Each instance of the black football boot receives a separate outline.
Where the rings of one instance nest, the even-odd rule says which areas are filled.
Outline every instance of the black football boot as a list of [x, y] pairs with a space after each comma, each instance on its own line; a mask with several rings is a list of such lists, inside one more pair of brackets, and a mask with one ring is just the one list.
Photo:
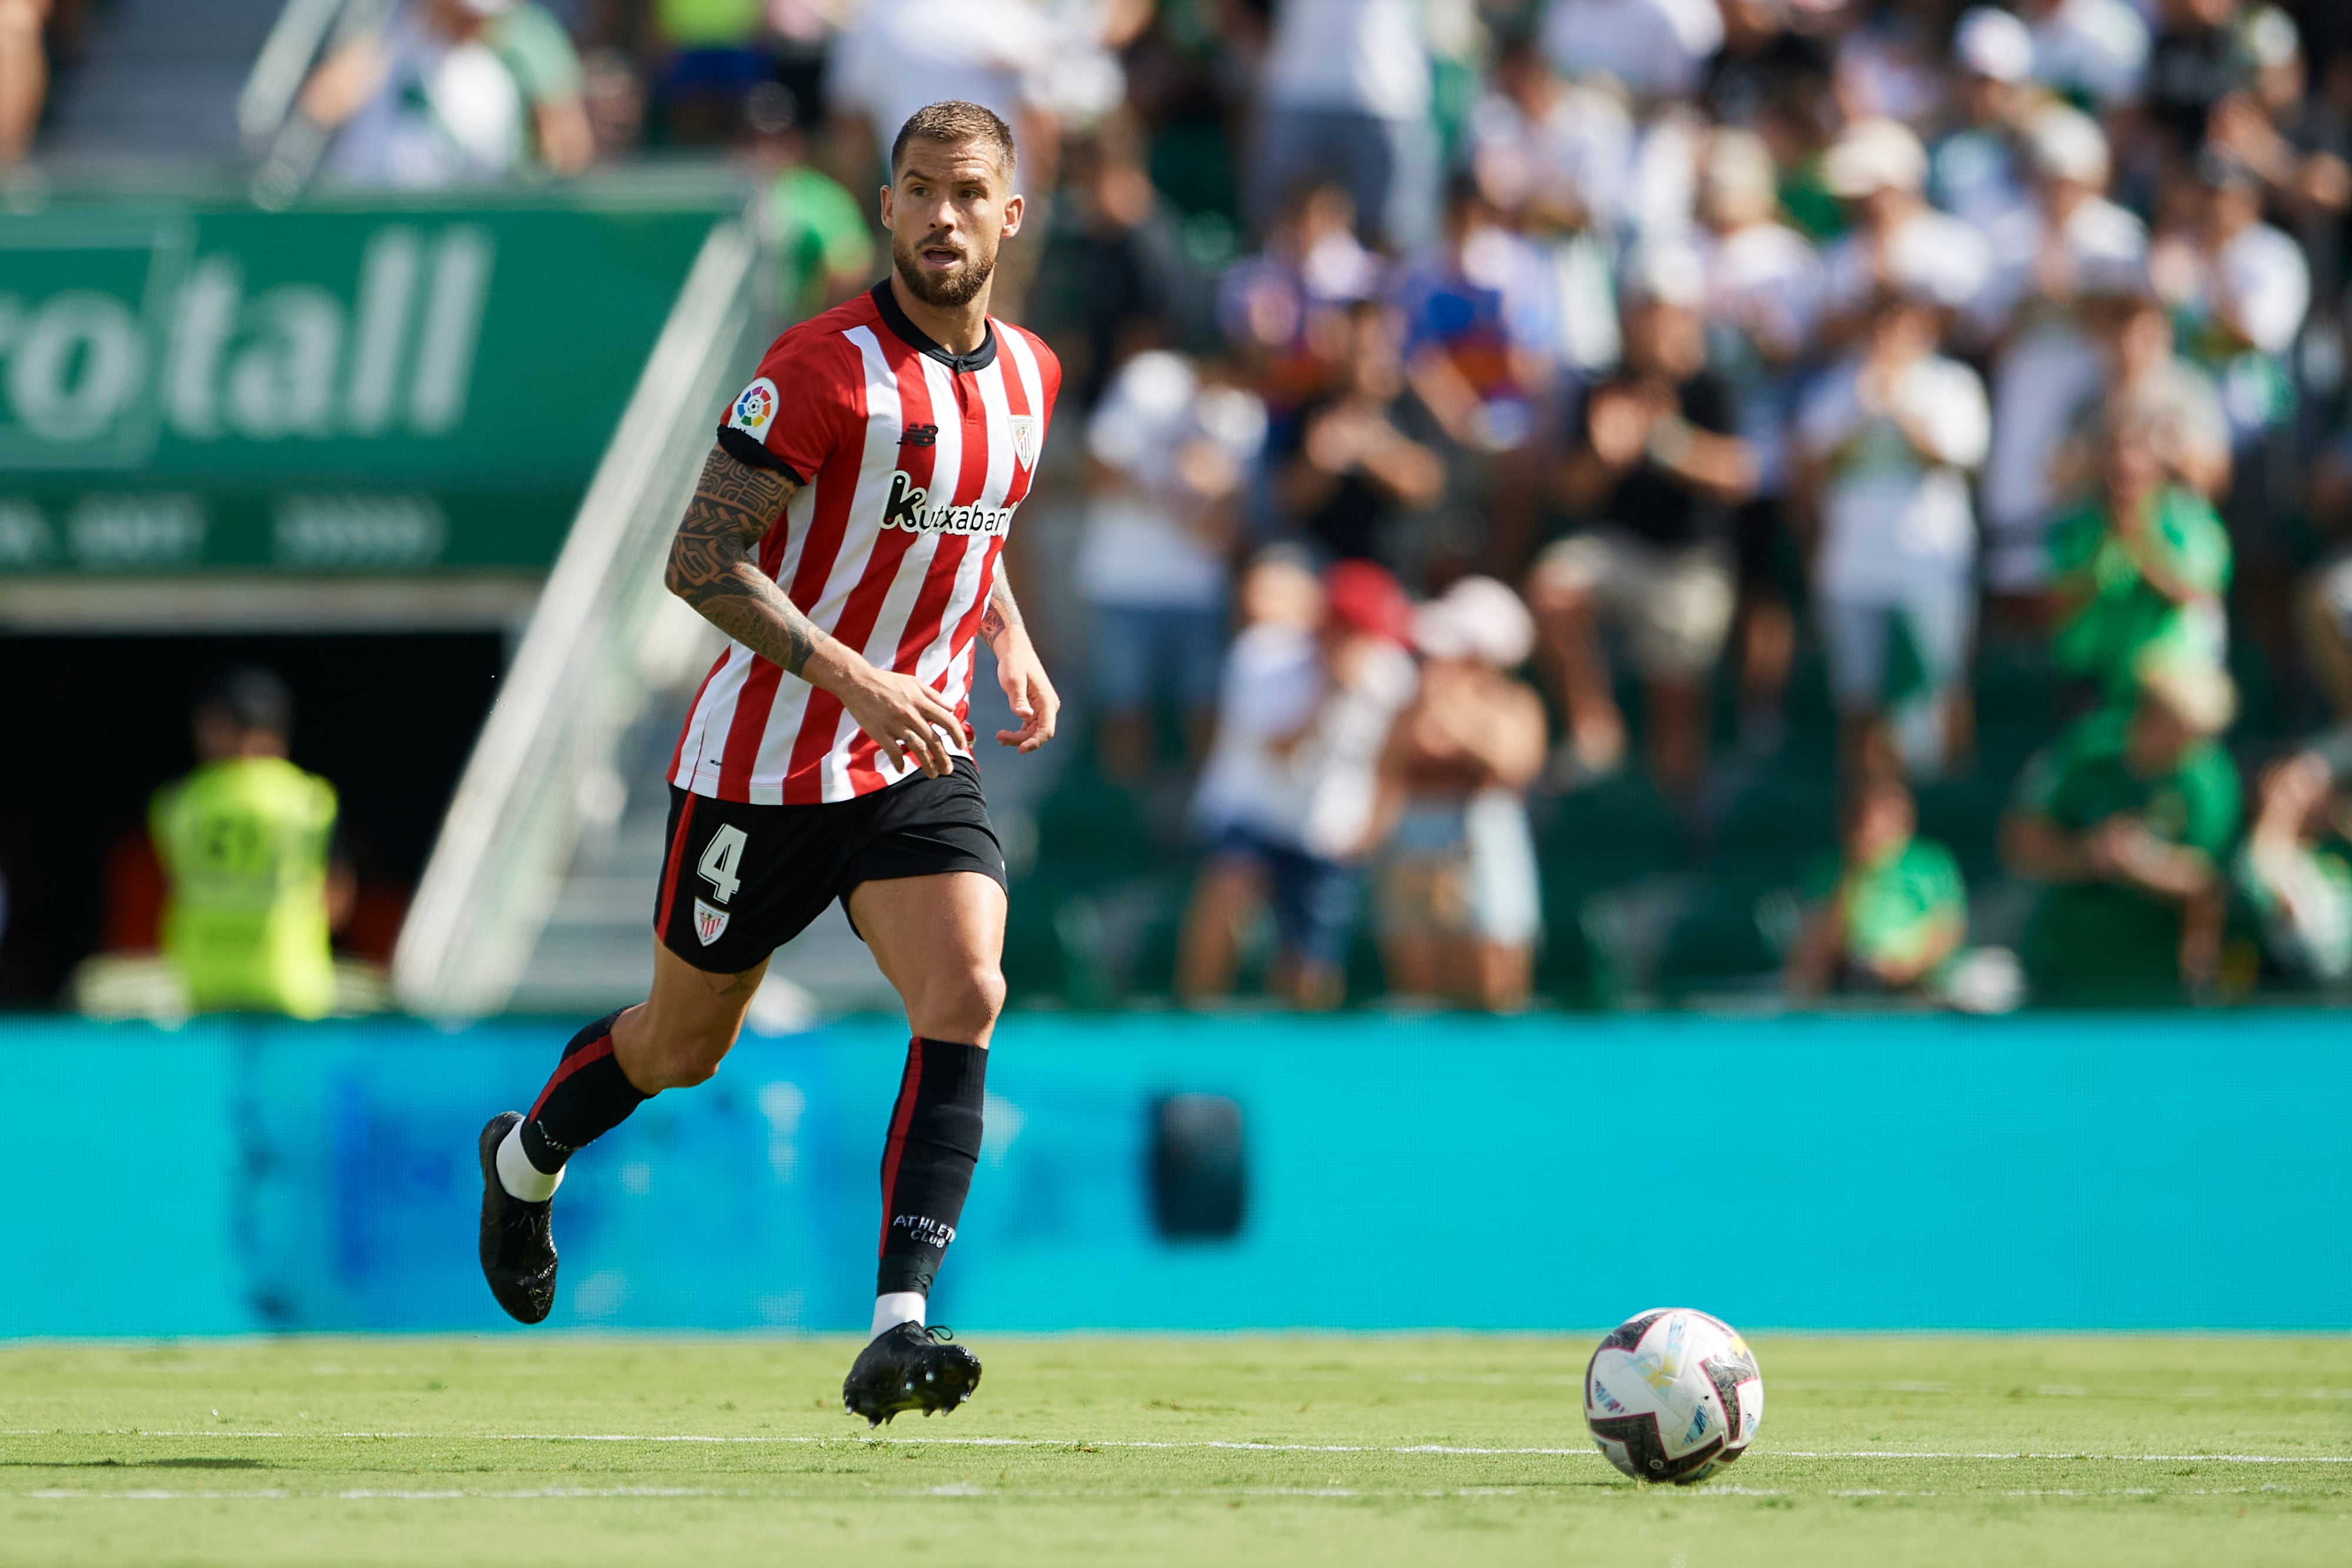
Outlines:
[[936, 1412], [950, 1412], [970, 1398], [981, 1377], [982, 1364], [967, 1348], [952, 1343], [950, 1330], [904, 1322], [877, 1335], [857, 1357], [843, 1385], [845, 1411], [866, 1418], [873, 1428], [904, 1412], [919, 1409], [928, 1416]]
[[479, 1134], [478, 1151], [484, 1186], [479, 1231], [479, 1261], [492, 1294], [509, 1315], [524, 1323], [538, 1323], [548, 1316], [552, 1307], [558, 1261], [551, 1230], [551, 1201], [528, 1202], [512, 1197], [504, 1188], [497, 1170], [497, 1151], [512, 1128], [523, 1120], [520, 1113], [509, 1112], [495, 1116]]

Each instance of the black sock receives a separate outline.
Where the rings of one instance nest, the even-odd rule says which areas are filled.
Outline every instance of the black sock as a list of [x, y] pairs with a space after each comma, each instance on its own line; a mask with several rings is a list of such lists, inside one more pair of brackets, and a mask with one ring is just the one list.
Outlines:
[[521, 1148], [532, 1166], [550, 1176], [560, 1170], [572, 1153], [616, 1126], [649, 1096], [639, 1092], [624, 1074], [614, 1056], [611, 1031], [618, 1010], [583, 1028], [566, 1046], [561, 1061], [520, 1127]]
[[982, 1144], [986, 1051], [982, 1047], [912, 1038], [882, 1160], [883, 1214], [877, 1294], [908, 1291], [927, 1295], [949, 1242], [952, 1240]]

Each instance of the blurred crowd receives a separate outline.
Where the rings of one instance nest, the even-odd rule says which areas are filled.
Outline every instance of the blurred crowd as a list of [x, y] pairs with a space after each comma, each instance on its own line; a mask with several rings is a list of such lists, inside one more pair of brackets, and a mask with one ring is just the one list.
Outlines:
[[[339, 126], [334, 177], [411, 184], [585, 164], [648, 148], [727, 145], [758, 169], [780, 315], [809, 312], [867, 283], [878, 262], [866, 200], [896, 124], [923, 101], [968, 97], [1006, 114], [1044, 243], [1008, 249], [999, 298], [1049, 334], [1066, 363], [1061, 491], [1083, 519], [1055, 579], [1099, 777], [1135, 789], [1181, 776], [1201, 862], [1176, 941], [1174, 988], [1198, 1001], [1231, 989], [1252, 928], [1274, 930], [1270, 988], [1308, 1007], [1341, 998], [1350, 942], [1370, 929], [1390, 992], [1503, 1009], [1528, 999], [1543, 933], [1536, 821], [1626, 775], [1645, 779], [1701, 845], [1727, 792], [1786, 747], [1792, 680], [1822, 680], [1834, 715], [1840, 862], [1785, 946], [1786, 986], [2000, 1006], [2024, 982], [2036, 997], [2213, 993], [2234, 920], [2271, 979], [2352, 974], [2352, 910], [2336, 743], [2284, 744], [2352, 714], [2352, 566], [2332, 559], [2328, 531], [2352, 515], [2352, 436], [2339, 436], [2345, 233], [2352, 199], [2352, 29], [2334, 8], [2200, 0], [677, 0], [548, 9], [531, 0], [415, 0], [312, 79], [307, 110]], [[1973, 674], [1989, 645], [2027, 659], [2063, 696], [1999, 828], [2005, 874], [2041, 891], [2009, 954], [1972, 947], [1968, 878], [1917, 827], [1914, 788], [1980, 768]], [[2229, 740], [2250, 672], [2265, 700], [2251, 808]]]
[[[1047, 332], [1067, 371], [1052, 486], [1082, 520], [1061, 559], [1015, 558], [1069, 610], [1052, 623], [1102, 780], [1146, 792], [1181, 778], [1202, 862], [1176, 944], [1175, 988], [1202, 1000], [1232, 988], [1252, 923], [1276, 932], [1270, 986], [1305, 1006], [1341, 997], [1349, 944], [1370, 923], [1389, 990], [1500, 1009], [1526, 1000], [1544, 940], [1538, 831], [1594, 790], [1642, 779], [1704, 846], [1729, 790], [1774, 765], [1834, 774], [1840, 844], [1783, 950], [1788, 989], [1945, 1000], [2200, 994], [2352, 978], [2351, 747], [2331, 727], [2352, 722], [2352, 427], [2344, 421], [2346, 246], [2352, 195], [2352, 9], [2218, 0], [410, 0], [320, 66], [301, 109], [336, 134], [325, 172], [344, 183], [442, 185], [719, 147], [755, 171], [778, 315], [803, 315], [868, 284], [880, 263], [868, 197], [897, 123], [927, 100], [975, 99], [1013, 124], [1036, 241], [1006, 248], [999, 307]], [[2000, 867], [2036, 900], [1990, 949], [1954, 853], [1919, 833], [1916, 790], [1987, 767], [1975, 697], [1990, 650], [2054, 695], [2041, 748], [2005, 789]], [[1803, 683], [1823, 686], [1836, 734], [1819, 758], [1787, 755]], [[0, 27], [44, 7], [0, 0]]]

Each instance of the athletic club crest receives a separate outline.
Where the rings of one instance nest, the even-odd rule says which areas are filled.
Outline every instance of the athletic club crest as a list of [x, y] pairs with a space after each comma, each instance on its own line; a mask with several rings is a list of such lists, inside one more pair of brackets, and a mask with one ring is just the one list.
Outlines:
[[730, 912], [717, 908], [698, 897], [694, 907], [697, 933], [702, 946], [707, 947], [716, 942], [724, 932], [729, 923]]
[[1034, 468], [1038, 455], [1039, 448], [1038, 419], [1034, 415], [1010, 415], [1009, 420], [1014, 452], [1019, 466], [1025, 468]]

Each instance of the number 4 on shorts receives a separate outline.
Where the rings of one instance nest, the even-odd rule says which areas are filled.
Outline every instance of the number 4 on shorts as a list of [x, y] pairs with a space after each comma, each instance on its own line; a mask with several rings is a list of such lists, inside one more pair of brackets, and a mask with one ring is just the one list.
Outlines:
[[713, 835], [699, 860], [698, 869], [702, 877], [710, 883], [714, 900], [722, 904], [727, 904], [740, 885], [739, 870], [747, 841], [747, 834], [734, 824], [722, 824]]

